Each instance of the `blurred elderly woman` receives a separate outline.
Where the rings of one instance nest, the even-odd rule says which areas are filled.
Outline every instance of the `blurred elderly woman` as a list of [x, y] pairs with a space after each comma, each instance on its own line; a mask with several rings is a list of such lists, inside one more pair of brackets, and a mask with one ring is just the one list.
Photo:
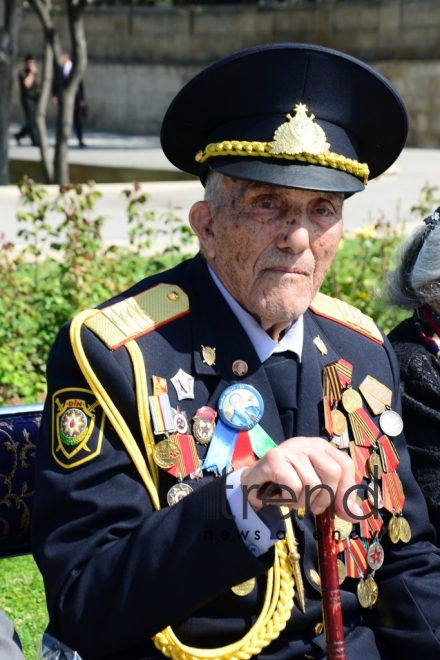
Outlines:
[[416, 230], [403, 246], [400, 265], [389, 275], [387, 297], [391, 303], [413, 311], [413, 316], [401, 322], [390, 334], [389, 338], [396, 352], [400, 366], [402, 386], [404, 430], [410, 451], [413, 472], [426, 498], [431, 522], [436, 528], [438, 541], [440, 541], [440, 206], [432, 215], [425, 219], [425, 225]]

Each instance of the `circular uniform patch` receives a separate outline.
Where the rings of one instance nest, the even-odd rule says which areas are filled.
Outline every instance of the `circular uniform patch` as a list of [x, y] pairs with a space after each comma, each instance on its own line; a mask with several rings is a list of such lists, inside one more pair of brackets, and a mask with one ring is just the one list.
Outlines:
[[218, 404], [218, 409], [219, 415], [224, 424], [229, 427], [236, 430], [249, 430], [258, 424], [262, 417], [264, 412], [264, 403], [262, 398], [258, 391], [252, 386], [245, 384], [236, 384], [227, 388], [221, 395]]
[[63, 444], [70, 446], [76, 445], [81, 441], [83, 433], [87, 428], [88, 420], [84, 412], [78, 408], [69, 408], [62, 416], [60, 422], [61, 427], [60, 432], [60, 438]]

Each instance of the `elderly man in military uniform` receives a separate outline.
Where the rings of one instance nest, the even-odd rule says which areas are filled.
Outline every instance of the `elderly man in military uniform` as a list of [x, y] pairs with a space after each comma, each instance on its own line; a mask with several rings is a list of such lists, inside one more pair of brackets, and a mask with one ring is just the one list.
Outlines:
[[[373, 322], [351, 306], [318, 293], [341, 238], [343, 201], [388, 168], [402, 150], [407, 134], [407, 115], [400, 97], [388, 82], [364, 63], [329, 49], [301, 44], [272, 44], [240, 52], [212, 65], [187, 84], [171, 104], [162, 126], [162, 146], [170, 161], [185, 171], [199, 175], [206, 188], [205, 199], [192, 207], [189, 220], [200, 241], [200, 254], [169, 271], [144, 280], [96, 310], [84, 310], [59, 333], [48, 362], [48, 395], [37, 452], [36, 502], [33, 520], [33, 551], [45, 581], [50, 618], [49, 631], [89, 660], [209, 659], [261, 658], [279, 660], [327, 657], [320, 591], [325, 575], [318, 561], [320, 542], [330, 548], [339, 577], [346, 655], [350, 659], [437, 658], [440, 654], [440, 562], [422, 495], [413, 479], [401, 426], [398, 370], [388, 342]], [[335, 515], [332, 538], [321, 538], [314, 526], [330, 508]], [[232, 401], [252, 401], [253, 415], [234, 420]]]

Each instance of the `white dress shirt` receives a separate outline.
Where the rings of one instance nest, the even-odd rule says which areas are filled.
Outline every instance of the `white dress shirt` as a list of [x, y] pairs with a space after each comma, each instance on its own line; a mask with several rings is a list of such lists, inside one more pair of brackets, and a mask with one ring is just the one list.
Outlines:
[[[247, 504], [247, 515], [243, 516], [243, 493], [241, 487], [241, 475], [242, 469], [232, 472], [227, 477], [227, 498], [229, 506], [241, 538], [251, 552], [256, 556], [264, 554], [273, 545], [284, 536], [285, 530], [284, 522], [279, 522], [262, 513], [257, 513]], [[292, 350], [297, 356], [301, 363], [304, 332], [304, 323], [302, 315], [289, 325], [279, 343], [275, 342], [263, 329], [257, 321], [239, 304], [227, 290], [209, 265], [208, 266], [209, 272], [220, 292], [246, 333], [262, 363], [266, 361], [273, 353], [280, 353]]]

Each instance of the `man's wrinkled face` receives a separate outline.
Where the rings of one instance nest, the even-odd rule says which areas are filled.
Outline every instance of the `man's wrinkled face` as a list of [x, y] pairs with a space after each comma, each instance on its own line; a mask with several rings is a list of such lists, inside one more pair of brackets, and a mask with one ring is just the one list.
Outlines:
[[206, 202], [198, 202], [191, 211], [191, 222], [200, 239], [203, 252], [208, 262], [233, 297], [266, 328], [276, 324], [287, 324], [306, 310], [319, 288], [335, 254], [342, 232], [342, 194], [292, 189], [234, 179], [222, 176], [216, 186], [216, 193]]

